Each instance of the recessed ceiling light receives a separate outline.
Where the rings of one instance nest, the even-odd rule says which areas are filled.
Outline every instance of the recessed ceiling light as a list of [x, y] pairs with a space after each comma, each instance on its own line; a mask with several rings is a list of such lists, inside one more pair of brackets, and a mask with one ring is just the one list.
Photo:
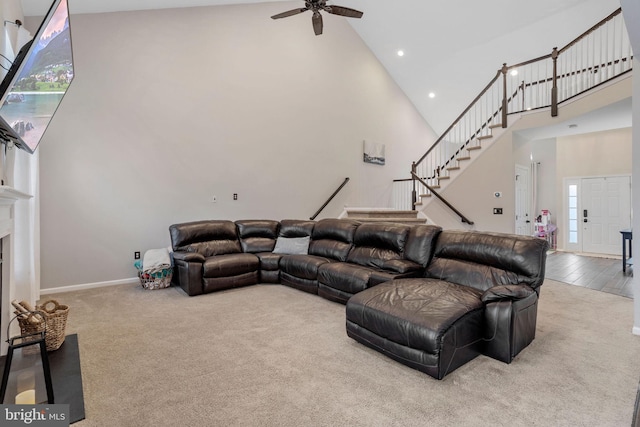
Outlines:
[[435, 96], [436, 96], [434, 92], [431, 92], [428, 94], [429, 98], [435, 98]]
[[397, 55], [401, 57], [405, 55], [403, 54], [405, 54], [403, 50], [398, 50], [397, 53]]
[[516, 76], [518, 75], [518, 71], [517, 69], [513, 69], [510, 74], [512, 75], [510, 76]]

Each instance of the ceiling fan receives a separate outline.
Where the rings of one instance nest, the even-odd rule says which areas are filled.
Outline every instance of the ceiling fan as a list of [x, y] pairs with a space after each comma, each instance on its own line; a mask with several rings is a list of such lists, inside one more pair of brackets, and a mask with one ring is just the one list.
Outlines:
[[312, 21], [315, 34], [318, 35], [322, 34], [323, 30], [323, 20], [320, 11], [324, 11], [331, 14], [354, 18], [360, 18], [363, 16], [363, 12], [353, 9], [345, 7], [326, 4], [326, 0], [305, 0], [305, 8], [299, 8], [288, 11], [270, 17], [273, 19], [285, 18], [291, 16], [311, 10], [313, 12]]

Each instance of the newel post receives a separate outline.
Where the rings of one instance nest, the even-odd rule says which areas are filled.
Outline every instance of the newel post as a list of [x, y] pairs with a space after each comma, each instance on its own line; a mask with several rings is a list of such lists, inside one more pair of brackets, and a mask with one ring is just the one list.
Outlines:
[[416, 210], [417, 195], [415, 174], [416, 174], [417, 167], [415, 162], [412, 162], [412, 172], [411, 176], [412, 180], [412, 202], [411, 207], [412, 205], [412, 210]]
[[558, 116], [558, 95], [557, 76], [558, 78], [557, 71], [557, 60], [559, 53], [555, 46], [552, 53], [553, 67], [553, 84], [551, 94], [551, 116], [554, 117]]
[[508, 68], [505, 62], [501, 70], [503, 77], [503, 88], [502, 111], [502, 128], [506, 128], [507, 126], [507, 74]]

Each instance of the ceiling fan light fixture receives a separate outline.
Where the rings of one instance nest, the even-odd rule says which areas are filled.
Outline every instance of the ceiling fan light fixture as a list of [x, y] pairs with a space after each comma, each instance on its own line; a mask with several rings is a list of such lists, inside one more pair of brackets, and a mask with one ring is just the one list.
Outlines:
[[353, 9], [341, 6], [333, 5], [327, 5], [325, 0], [305, 0], [305, 8], [299, 8], [291, 10], [271, 16], [272, 19], [278, 19], [287, 17], [302, 13], [310, 10], [313, 12], [312, 19], [312, 23], [315, 34], [318, 35], [322, 34], [323, 30], [323, 23], [322, 16], [319, 12], [323, 11], [332, 14], [352, 18], [360, 18], [363, 16], [363, 12]]

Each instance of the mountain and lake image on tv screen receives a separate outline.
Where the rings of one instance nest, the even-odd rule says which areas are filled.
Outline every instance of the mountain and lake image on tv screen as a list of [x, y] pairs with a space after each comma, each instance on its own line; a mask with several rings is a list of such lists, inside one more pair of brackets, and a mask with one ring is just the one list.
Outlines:
[[11, 72], [16, 65], [15, 63], [7, 77], [12, 79], [10, 90], [5, 94], [0, 111], [0, 129], [12, 131], [19, 140], [16, 145], [31, 152], [35, 150], [67, 90], [74, 76], [73, 60], [67, 0], [56, 0], [45, 20], [30, 45], [26, 45], [23, 49], [28, 49], [26, 55], [22, 51], [15, 60], [20, 62], [19, 67], [12, 78]]

